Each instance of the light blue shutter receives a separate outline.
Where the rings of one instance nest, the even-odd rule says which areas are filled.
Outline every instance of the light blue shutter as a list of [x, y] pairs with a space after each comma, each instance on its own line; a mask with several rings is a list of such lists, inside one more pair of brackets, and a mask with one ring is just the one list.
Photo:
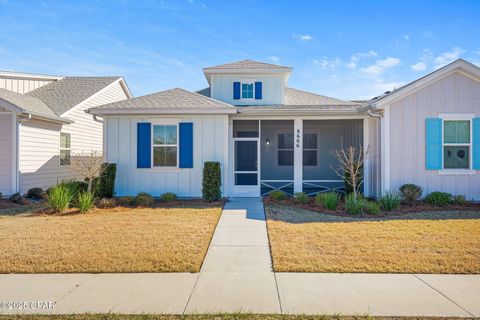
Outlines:
[[426, 121], [426, 170], [438, 170], [442, 169], [442, 120], [438, 118], [427, 118]]
[[187, 122], [179, 123], [179, 168], [193, 168], [193, 123]]
[[474, 118], [472, 121], [472, 168], [475, 170], [480, 170], [480, 118]]
[[262, 82], [255, 82], [255, 99], [257, 100], [262, 99]]
[[240, 99], [240, 82], [233, 82], [233, 99], [238, 100]]
[[151, 168], [151, 123], [137, 123], [137, 168]]

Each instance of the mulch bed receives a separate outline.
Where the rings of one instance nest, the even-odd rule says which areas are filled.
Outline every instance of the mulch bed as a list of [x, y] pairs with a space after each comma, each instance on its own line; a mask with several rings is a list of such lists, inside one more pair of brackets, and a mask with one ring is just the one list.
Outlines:
[[[480, 203], [475, 203], [469, 202], [464, 205], [457, 205], [453, 204], [440, 207], [431, 205], [423, 201], [419, 201], [414, 205], [401, 204], [396, 210], [388, 212], [383, 211], [378, 215], [374, 215], [363, 213], [361, 217], [371, 218], [376, 217], [382, 217], [396, 215], [403, 215], [412, 213], [429, 212], [466, 211], [476, 211], [480, 212]], [[352, 217], [351, 214], [346, 213], [343, 200], [340, 201], [336, 210], [329, 210], [315, 203], [314, 197], [309, 199], [309, 203], [304, 205], [295, 203], [293, 198], [288, 198], [285, 200], [278, 201], [274, 200], [269, 197], [265, 197], [263, 200], [265, 205], [284, 205], [327, 214], [344, 217]]]

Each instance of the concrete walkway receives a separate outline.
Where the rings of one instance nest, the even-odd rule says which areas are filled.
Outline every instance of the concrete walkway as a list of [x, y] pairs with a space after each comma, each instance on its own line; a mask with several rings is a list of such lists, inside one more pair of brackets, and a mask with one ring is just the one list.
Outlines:
[[[200, 273], [120, 274], [22, 274], [0, 275], [0, 313], [102, 313], [106, 312], [123, 313], [167, 313], [172, 314], [218, 312], [235, 312], [309, 314], [330, 314], [388, 316], [445, 316], [480, 317], [480, 275], [424, 275], [402, 274], [330, 274], [308, 273], [273, 273], [263, 206], [259, 199], [232, 199], [227, 204], [217, 227]], [[26, 302], [27, 309], [15, 310], [2, 308], [2, 302]], [[32, 309], [32, 302], [55, 302], [55, 309]]]

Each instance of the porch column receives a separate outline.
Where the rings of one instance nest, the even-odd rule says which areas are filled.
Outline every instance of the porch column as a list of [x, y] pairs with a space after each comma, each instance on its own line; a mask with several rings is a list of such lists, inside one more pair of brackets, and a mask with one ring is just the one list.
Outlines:
[[294, 192], [302, 192], [303, 176], [303, 119], [299, 119], [295, 118], [294, 121]]

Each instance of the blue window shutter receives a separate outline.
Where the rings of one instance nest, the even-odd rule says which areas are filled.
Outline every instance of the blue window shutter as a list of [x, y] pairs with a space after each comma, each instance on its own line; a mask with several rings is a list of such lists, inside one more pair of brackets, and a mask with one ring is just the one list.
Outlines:
[[238, 100], [240, 99], [240, 82], [233, 82], [233, 99]]
[[262, 82], [255, 82], [255, 99], [262, 99]]
[[472, 121], [472, 157], [473, 155], [472, 162], [472, 168], [475, 170], [480, 170], [480, 118], [474, 118]]
[[438, 170], [442, 169], [442, 120], [438, 118], [427, 118], [426, 121], [426, 170]]
[[187, 122], [179, 123], [179, 168], [193, 168], [193, 123]]
[[137, 168], [151, 168], [151, 123], [137, 123]]

